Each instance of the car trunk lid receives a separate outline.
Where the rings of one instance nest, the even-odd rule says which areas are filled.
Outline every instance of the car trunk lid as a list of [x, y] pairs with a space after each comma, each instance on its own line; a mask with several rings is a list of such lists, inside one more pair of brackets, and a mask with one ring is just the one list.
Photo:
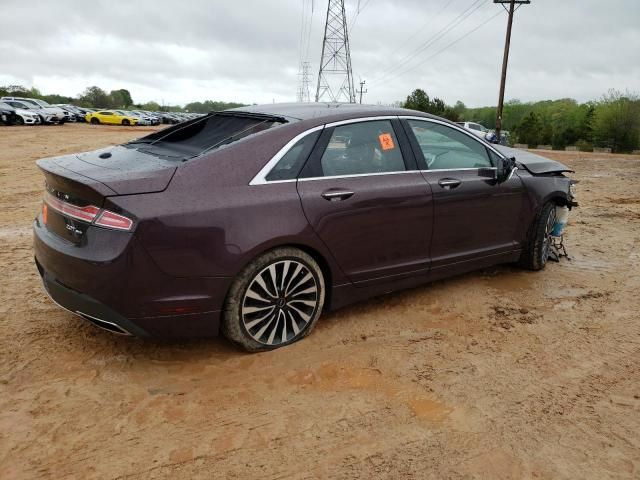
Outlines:
[[[118, 147], [111, 147], [97, 151], [40, 160], [36, 163], [44, 173], [46, 185], [45, 200], [43, 204], [42, 221], [46, 224], [47, 230], [77, 245], [81, 245], [87, 241], [87, 232], [92, 222], [98, 219], [98, 213], [103, 206], [107, 197], [122, 195], [159, 192], [167, 187], [177, 167], [176, 163], [139, 152], [132, 148]], [[113, 212], [119, 214], [124, 212]]]

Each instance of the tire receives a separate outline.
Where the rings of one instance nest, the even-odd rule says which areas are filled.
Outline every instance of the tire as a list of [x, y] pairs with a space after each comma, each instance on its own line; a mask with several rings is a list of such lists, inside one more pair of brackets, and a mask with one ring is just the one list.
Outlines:
[[94, 117], [92, 117], [90, 121], [91, 124], [96, 125], [100, 124], [100, 120], [98, 118]]
[[290, 344], [303, 338], [311, 332], [322, 312], [325, 298], [325, 286], [323, 274], [317, 263], [311, 256], [296, 248], [284, 247], [275, 249], [259, 256], [246, 266], [234, 280], [228, 293], [224, 308], [221, 328], [224, 335], [230, 340], [249, 352], [270, 350]]
[[552, 202], [547, 202], [541, 209], [529, 229], [526, 244], [519, 261], [519, 265], [524, 268], [535, 271], [542, 270], [546, 265], [548, 259], [551, 243], [551, 233], [556, 217], [556, 204]]
[[123, 119], [122, 121], [122, 125], [124, 126], [128, 126], [130, 125], [130, 121], [127, 119]]
[[25, 123], [23, 118], [19, 116], [16, 117], [14, 124], [20, 126], [24, 125]]

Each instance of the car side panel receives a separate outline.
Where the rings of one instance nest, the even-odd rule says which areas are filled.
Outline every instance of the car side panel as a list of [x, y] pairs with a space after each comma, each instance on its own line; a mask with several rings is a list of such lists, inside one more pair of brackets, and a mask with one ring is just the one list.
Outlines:
[[331, 270], [332, 282], [340, 284], [346, 281], [329, 253], [309, 225], [301, 207], [295, 182], [251, 186], [245, 185], [237, 186], [217, 187], [208, 192], [195, 192], [189, 187], [190, 177], [176, 174], [168, 189], [162, 193], [113, 197], [109, 200], [124, 209], [132, 209], [140, 219], [136, 232], [136, 236], [158, 266], [164, 273], [177, 277], [235, 277], [245, 265], [262, 252], [278, 246], [296, 244], [318, 253], [324, 258]]

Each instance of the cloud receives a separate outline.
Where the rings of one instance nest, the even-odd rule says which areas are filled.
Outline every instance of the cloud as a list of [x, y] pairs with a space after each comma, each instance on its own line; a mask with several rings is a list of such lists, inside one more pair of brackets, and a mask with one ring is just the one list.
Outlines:
[[[19, 83], [37, 87], [46, 92], [77, 95], [87, 86], [95, 84], [107, 89], [128, 88], [136, 101], [179, 103], [208, 99], [263, 103], [295, 100], [300, 56], [302, 5], [310, 15], [311, 0], [300, 0], [217, 2], [194, 0], [179, 3], [147, 0], [126, 3], [77, 1], [35, 2], [3, 0], [3, 26], [0, 32], [0, 83]], [[361, 9], [351, 30], [351, 50], [356, 83], [361, 78], [368, 80], [366, 101], [388, 103], [405, 98], [414, 88], [421, 88], [452, 103], [459, 99], [470, 105], [496, 104], [506, 20], [504, 13], [490, 20], [501, 8], [488, 0], [361, 0], [348, 0], [345, 8], [352, 23], [359, 2]], [[598, 97], [610, 87], [640, 91], [640, 66], [637, 58], [640, 47], [640, 5], [634, 0], [556, 2], [552, 0], [534, 0], [516, 13], [507, 85], [507, 98], [526, 100], [572, 97], [582, 101]], [[308, 58], [312, 65], [314, 92], [327, 2], [315, 0]], [[455, 24], [463, 11], [472, 12], [459, 24]], [[424, 50], [412, 57], [413, 52], [422, 45]]]

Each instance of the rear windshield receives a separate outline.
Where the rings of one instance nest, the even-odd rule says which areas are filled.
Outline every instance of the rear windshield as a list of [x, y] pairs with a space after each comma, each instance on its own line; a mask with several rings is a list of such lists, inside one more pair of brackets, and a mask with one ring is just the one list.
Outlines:
[[267, 129], [286, 122], [283, 118], [266, 115], [220, 112], [184, 122], [126, 144], [142, 151], [164, 157], [186, 160]]

